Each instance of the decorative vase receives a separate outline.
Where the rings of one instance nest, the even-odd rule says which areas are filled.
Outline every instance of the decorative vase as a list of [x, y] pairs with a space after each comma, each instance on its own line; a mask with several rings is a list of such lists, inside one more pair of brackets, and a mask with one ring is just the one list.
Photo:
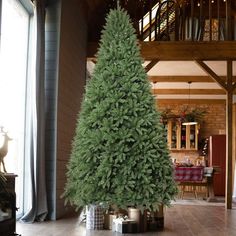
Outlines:
[[87, 205], [86, 212], [86, 229], [91, 230], [99, 230], [103, 229], [104, 223], [104, 216], [102, 207], [99, 205], [92, 204], [88, 206]]

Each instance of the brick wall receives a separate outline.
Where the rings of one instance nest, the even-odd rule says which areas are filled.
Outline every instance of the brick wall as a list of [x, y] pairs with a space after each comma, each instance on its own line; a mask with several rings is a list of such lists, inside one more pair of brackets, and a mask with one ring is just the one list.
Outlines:
[[[204, 138], [217, 134], [226, 134], [226, 105], [224, 101], [204, 100], [206, 101], [191, 101], [189, 106], [188, 101], [184, 101], [180, 102], [177, 100], [160, 100], [157, 102], [157, 106], [160, 111], [167, 109], [171, 109], [174, 114], [180, 114], [187, 106], [191, 109], [197, 108], [204, 109], [208, 112], [204, 115], [204, 119], [200, 126], [199, 135], [199, 141]], [[187, 157], [194, 162], [194, 161], [199, 155], [198, 151], [180, 151], [176, 152], [171, 152], [171, 156], [176, 159], [180, 161]]]
[[[210, 135], [221, 134], [225, 134], [226, 128], [226, 106], [224, 102], [215, 103], [211, 103], [209, 99], [209, 103], [195, 103], [192, 101], [189, 106], [190, 109], [195, 108], [205, 109], [207, 112], [204, 117], [204, 120], [201, 125], [200, 130], [200, 138], [204, 138], [210, 136]], [[171, 109], [172, 112], [176, 114], [180, 114], [181, 111], [187, 106], [188, 106], [188, 102], [186, 101], [187, 102], [181, 104], [174, 101], [164, 102], [161, 101], [163, 100], [159, 100], [157, 105], [160, 111], [162, 111], [166, 109]]]

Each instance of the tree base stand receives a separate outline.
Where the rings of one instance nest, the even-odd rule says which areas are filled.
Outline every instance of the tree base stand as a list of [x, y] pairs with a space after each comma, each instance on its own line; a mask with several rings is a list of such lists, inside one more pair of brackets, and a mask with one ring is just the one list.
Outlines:
[[164, 228], [164, 215], [163, 206], [162, 204], [159, 208], [159, 210], [154, 212], [150, 212], [145, 210], [142, 215], [141, 210], [134, 208], [129, 208], [128, 211], [128, 215], [129, 219], [131, 219], [137, 222], [138, 230], [138, 232], [158, 231], [162, 231]]
[[159, 210], [155, 212], [149, 212], [148, 214], [149, 216], [147, 222], [147, 231], [162, 231], [164, 228], [164, 215], [163, 206], [162, 204], [159, 208]]

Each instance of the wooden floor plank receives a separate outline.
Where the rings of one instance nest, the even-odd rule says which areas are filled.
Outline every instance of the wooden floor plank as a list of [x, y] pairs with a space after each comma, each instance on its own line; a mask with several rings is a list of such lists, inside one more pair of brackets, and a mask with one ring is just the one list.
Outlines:
[[[184, 205], [174, 205], [174, 206], [165, 210], [165, 229], [161, 232], [151, 232], [136, 234], [124, 234], [123, 236], [130, 236], [135, 235], [140, 236], [144, 235], [148, 236], [152, 236], [156, 235], [161, 236], [222, 236], [236, 236], [236, 209], [229, 210], [225, 210], [224, 206], [206, 206]], [[43, 236], [122, 236], [119, 233], [113, 233], [109, 230], [95, 231], [86, 231], [84, 224], [79, 225], [78, 218], [75, 214], [74, 216], [69, 216], [63, 219], [56, 221], [52, 221], [30, 224], [17, 223], [16, 229], [17, 233], [26, 236], [38, 235]]]

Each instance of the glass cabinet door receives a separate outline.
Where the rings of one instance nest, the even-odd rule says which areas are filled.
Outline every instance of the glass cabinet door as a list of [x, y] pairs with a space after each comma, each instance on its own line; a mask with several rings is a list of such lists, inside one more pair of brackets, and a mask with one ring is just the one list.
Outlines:
[[191, 150], [197, 150], [198, 146], [198, 124], [188, 124], [190, 125], [186, 125], [186, 149]]
[[187, 148], [186, 144], [187, 146], [186, 139], [187, 141], [186, 136], [186, 126], [181, 125], [181, 149], [186, 149]]
[[171, 151], [172, 150], [183, 150], [181, 149], [188, 150], [197, 150], [198, 148], [198, 133], [199, 125], [197, 124], [190, 124], [184, 125], [178, 122], [173, 121], [169, 121], [167, 126], [168, 130], [168, 145]]
[[168, 123], [168, 144], [169, 148], [173, 150], [181, 148], [180, 147], [180, 124], [178, 122], [170, 121]]
[[172, 127], [171, 134], [172, 132], [171, 141], [171, 147], [172, 149], [176, 149], [177, 147], [177, 128], [176, 123], [172, 123]]
[[190, 149], [195, 149], [196, 147], [196, 143], [197, 139], [196, 136], [196, 125], [191, 125], [190, 128], [190, 134], [189, 138], [190, 142]]

